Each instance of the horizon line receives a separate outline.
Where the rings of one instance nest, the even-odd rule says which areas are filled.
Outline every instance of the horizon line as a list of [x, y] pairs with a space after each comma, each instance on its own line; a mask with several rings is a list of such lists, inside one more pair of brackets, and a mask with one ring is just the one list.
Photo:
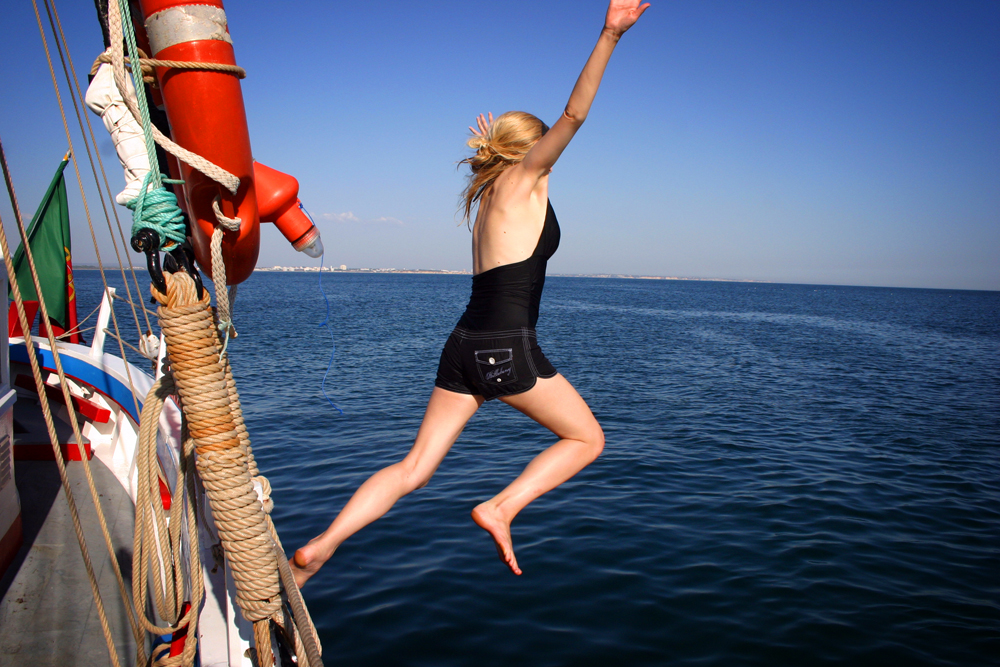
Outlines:
[[[993, 292], [1000, 292], [1000, 289], [897, 286], [875, 285], [850, 285], [831, 283], [793, 282], [778, 280], [739, 278], [674, 276], [642, 274], [605, 273], [549, 273], [548, 277], [647, 280], [687, 281], [694, 282], [719, 282], [832, 287], [860, 287], [886, 289], [918, 289], [952, 291]], [[465, 270], [350, 267], [346, 268], [323, 266], [323, 273], [384, 274], [459, 275], [472, 275], [471, 271]], [[255, 271], [271, 273], [319, 273], [320, 266], [288, 266], [274, 265], [257, 267]], [[100, 266], [92, 264], [82, 264], [73, 267], [73, 270], [101, 270]], [[103, 267], [107, 271], [120, 271], [123, 267]]]

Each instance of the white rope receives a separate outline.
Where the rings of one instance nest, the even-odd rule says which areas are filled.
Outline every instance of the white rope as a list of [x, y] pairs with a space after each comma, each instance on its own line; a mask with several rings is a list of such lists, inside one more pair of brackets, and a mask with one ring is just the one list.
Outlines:
[[221, 354], [225, 354], [229, 339], [237, 337], [236, 331], [233, 325], [231, 304], [226, 284], [226, 270], [221, 248], [224, 233], [222, 227], [216, 227], [213, 232], [210, 245], [212, 261], [212, 279], [215, 285], [217, 318], [217, 327], [219, 331], [225, 338]]
[[213, 211], [220, 225], [229, 231], [238, 232], [242, 221], [239, 217], [231, 218], [224, 215], [221, 209], [220, 204], [221, 198], [217, 195], [212, 204]]

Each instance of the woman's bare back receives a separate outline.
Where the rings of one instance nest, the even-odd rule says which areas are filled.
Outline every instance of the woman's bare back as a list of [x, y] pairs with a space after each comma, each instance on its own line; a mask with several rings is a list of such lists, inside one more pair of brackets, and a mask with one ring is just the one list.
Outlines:
[[514, 165], [504, 172], [481, 199], [473, 230], [473, 274], [479, 274], [497, 267], [522, 261], [528, 259], [534, 251], [543, 229], [548, 205], [548, 174], [539, 179], [528, 176], [519, 165]]

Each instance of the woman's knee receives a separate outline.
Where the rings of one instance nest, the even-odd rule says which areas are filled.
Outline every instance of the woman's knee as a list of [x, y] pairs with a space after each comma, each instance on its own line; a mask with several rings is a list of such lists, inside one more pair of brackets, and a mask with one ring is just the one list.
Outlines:
[[587, 429], [586, 433], [582, 439], [589, 449], [592, 461], [596, 459], [602, 452], [605, 444], [605, 436], [602, 428], [598, 422], [594, 420], [592, 425]]
[[406, 493], [410, 493], [426, 486], [435, 472], [435, 468], [431, 468], [425, 465], [421, 465], [419, 461], [412, 461], [408, 458], [402, 461], [398, 464], [401, 468], [403, 483]]

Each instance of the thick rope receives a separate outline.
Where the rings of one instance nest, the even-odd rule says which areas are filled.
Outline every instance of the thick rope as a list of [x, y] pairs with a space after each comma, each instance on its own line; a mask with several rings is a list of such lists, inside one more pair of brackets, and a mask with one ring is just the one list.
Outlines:
[[211, 237], [210, 246], [212, 262], [212, 279], [215, 285], [216, 299], [216, 304], [218, 315], [218, 330], [224, 337], [224, 344], [221, 353], [224, 354], [230, 337], [235, 337], [235, 329], [233, 328], [232, 309], [226, 284], [226, 270], [222, 250], [222, 244], [224, 233], [222, 227], [216, 227]]
[[273, 619], [278, 629], [282, 632], [287, 642], [293, 646], [297, 661], [296, 663], [298, 667], [309, 667], [309, 662], [304, 644], [303, 644], [301, 635], [294, 623], [288, 616], [284, 609]]
[[280, 607], [280, 582], [266, 518], [251, 479], [246, 449], [241, 444], [232, 413], [224, 365], [219, 361], [220, 349], [207, 292], [198, 300], [194, 281], [186, 274], [164, 272], [168, 292], [164, 295], [153, 288], [153, 295], [161, 305], [158, 311], [174, 376], [197, 452], [197, 468], [205, 488], [237, 590], [236, 598], [245, 618], [253, 622], [269, 619]]
[[218, 351], [220, 346], [207, 292], [198, 300], [194, 281], [185, 273], [164, 273], [168, 293], [162, 294], [153, 287], [153, 295], [161, 305], [158, 311], [174, 378], [197, 453], [197, 469], [209, 500], [220, 540], [237, 588], [236, 600], [245, 618], [254, 623], [258, 665], [272, 665], [271, 621], [288, 626], [282, 611], [281, 590], [283, 582], [292, 607], [295, 630], [302, 637], [294, 643], [303, 649], [296, 654], [307, 658], [311, 667], [322, 667], [319, 645], [314, 626], [285, 560], [280, 541], [269, 516], [273, 505], [269, 481], [259, 474], [242, 412], [239, 396], [228, 359]]
[[294, 616], [295, 642], [295, 650], [301, 661], [303, 657], [307, 658], [308, 664], [318, 667], [322, 667], [322, 649], [314, 623], [295, 580], [275, 529], [269, 518], [269, 523], [275, 543], [275, 552], [279, 567], [279, 572]]
[[[166, 60], [150, 58], [140, 49], [138, 50], [140, 66], [144, 83], [156, 83], [153, 73], [153, 67], [163, 67], [177, 69], [184, 69], [212, 71], [234, 74], [238, 79], [245, 79], [247, 75], [245, 69], [239, 66], [220, 63], [184, 61]], [[110, 48], [96, 58], [90, 71], [91, 75], [95, 75], [101, 64], [114, 62]], [[125, 63], [131, 71], [131, 58], [125, 57]]]
[[233, 324], [232, 305], [235, 300], [236, 290], [235, 285], [227, 291], [226, 269], [221, 247], [224, 236], [223, 228], [227, 231], [238, 232], [241, 224], [241, 218], [230, 218], [224, 215], [221, 209], [220, 198], [216, 197], [213, 201], [212, 206], [219, 225], [214, 229], [210, 244], [212, 264], [212, 279], [216, 286], [216, 295], [218, 319], [218, 329], [224, 337], [223, 353], [225, 352], [230, 337], [236, 338], [236, 332]]

